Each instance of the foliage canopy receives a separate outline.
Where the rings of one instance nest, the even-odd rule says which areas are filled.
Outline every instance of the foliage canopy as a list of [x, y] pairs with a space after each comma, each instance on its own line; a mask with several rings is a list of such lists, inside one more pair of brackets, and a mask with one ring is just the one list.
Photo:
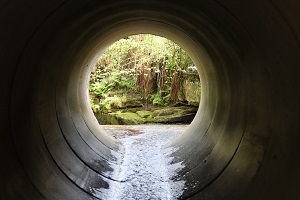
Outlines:
[[[182, 48], [173, 42], [165, 38], [149, 34], [140, 34], [127, 37], [119, 40], [109, 47], [101, 56], [98, 60], [91, 74], [89, 90], [91, 98], [91, 103], [92, 107], [95, 112], [100, 111], [110, 110], [112, 106], [118, 107], [122, 107], [122, 100], [126, 101], [127, 98], [138, 99], [142, 102], [144, 106], [153, 105], [163, 106], [169, 104], [172, 91], [175, 85], [181, 83], [174, 83], [175, 77], [179, 71], [184, 70], [189, 66], [193, 65], [192, 60]], [[120, 102], [116, 103], [117, 99]]]

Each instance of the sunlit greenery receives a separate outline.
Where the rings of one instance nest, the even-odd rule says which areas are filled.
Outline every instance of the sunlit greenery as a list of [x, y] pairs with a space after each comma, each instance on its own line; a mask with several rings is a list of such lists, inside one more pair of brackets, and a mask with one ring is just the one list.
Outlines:
[[89, 90], [90, 94], [92, 107], [95, 112], [101, 111], [106, 112], [114, 107], [117, 108], [129, 106], [128, 99], [140, 101], [145, 108], [152, 105], [163, 106], [170, 104], [170, 93], [174, 84], [173, 77], [180, 72], [193, 64], [187, 53], [180, 46], [165, 38], [148, 34], [141, 34], [127, 37], [120, 40], [111, 45], [101, 56], [95, 66], [91, 74]]

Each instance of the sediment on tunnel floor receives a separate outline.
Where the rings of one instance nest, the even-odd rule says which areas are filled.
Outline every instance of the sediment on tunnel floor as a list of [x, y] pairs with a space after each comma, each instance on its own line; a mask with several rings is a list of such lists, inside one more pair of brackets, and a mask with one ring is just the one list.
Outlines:
[[[174, 41], [186, 50], [197, 66], [202, 82], [202, 93], [200, 106], [195, 118], [185, 133], [169, 146], [176, 148], [173, 163], [182, 162], [185, 166], [173, 180], [186, 180], [186, 189], [180, 198], [185, 199], [299, 199], [300, 167], [299, 147], [297, 143], [300, 139], [299, 130], [299, 73], [300, 55], [299, 2], [278, 0], [237, 2], [232, 0], [218, 1], [157, 1], [143, 2], [134, 0], [116, 1], [65, 1], [57, 0], [46, 2], [32, 0], [26, 2], [14, 1], [0, 2], [0, 34], [2, 62], [1, 91], [1, 157], [4, 164], [1, 165], [1, 199], [106, 199], [104, 191], [114, 181], [110, 172], [117, 162], [119, 144], [99, 126], [90, 108], [86, 92], [89, 72], [95, 60], [108, 45], [125, 36], [140, 33], [149, 33], [163, 36]], [[97, 196], [92, 192], [90, 188], [97, 188]]]

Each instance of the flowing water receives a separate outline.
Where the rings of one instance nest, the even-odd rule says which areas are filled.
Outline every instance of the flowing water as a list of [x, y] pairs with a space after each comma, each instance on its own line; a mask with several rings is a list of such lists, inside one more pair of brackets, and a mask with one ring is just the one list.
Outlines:
[[112, 185], [110, 185], [110, 199], [115, 200], [123, 199], [130, 200], [152, 200], [163, 199], [161, 200], [175, 199], [182, 193], [184, 186], [184, 181], [172, 181], [171, 178], [184, 166], [180, 163], [169, 165], [172, 160], [171, 153], [175, 151], [172, 147], [165, 148], [165, 146], [178, 137], [187, 127], [187, 125], [145, 125], [123, 126], [111, 126], [107, 125], [103, 126], [110, 134], [121, 142], [122, 146], [120, 151], [121, 155], [118, 168], [114, 170], [115, 178], [117, 181]]

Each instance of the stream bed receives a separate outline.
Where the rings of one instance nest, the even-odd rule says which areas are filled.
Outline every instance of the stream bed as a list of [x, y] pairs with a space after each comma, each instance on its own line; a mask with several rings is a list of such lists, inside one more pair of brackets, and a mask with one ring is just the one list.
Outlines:
[[133, 125], [127, 126], [104, 125], [103, 128], [114, 137], [121, 142], [120, 154], [122, 155], [119, 161], [119, 165], [117, 169], [114, 169], [114, 179], [117, 180], [112, 186], [111, 184], [109, 193], [110, 199], [115, 200], [123, 199], [130, 200], [135, 200], [139, 199], [148, 200], [154, 200], [163, 199], [161, 200], [175, 199], [182, 194], [184, 186], [184, 181], [172, 181], [171, 178], [175, 175], [177, 171], [184, 167], [181, 163], [169, 164], [172, 160], [171, 154], [176, 150], [170, 147], [166, 148], [166, 145], [175, 139], [184, 132], [188, 125]]

